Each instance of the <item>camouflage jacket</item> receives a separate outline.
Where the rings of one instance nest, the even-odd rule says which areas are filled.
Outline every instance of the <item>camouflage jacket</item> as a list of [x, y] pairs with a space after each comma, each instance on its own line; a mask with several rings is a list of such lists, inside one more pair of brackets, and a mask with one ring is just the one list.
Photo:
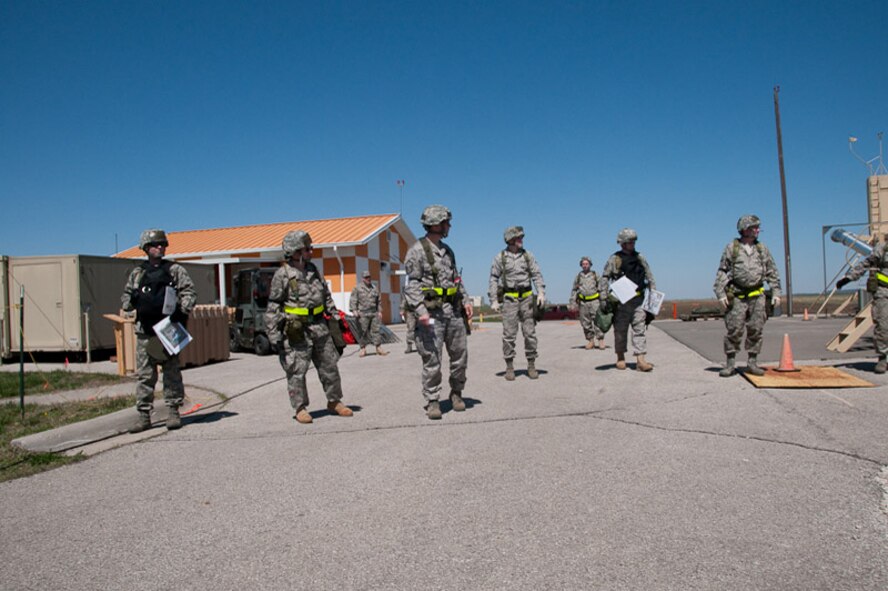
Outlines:
[[726, 297], [729, 286], [734, 289], [742, 292], [760, 288], [767, 282], [774, 296], [779, 296], [781, 289], [779, 273], [773, 257], [765, 245], [756, 241], [749, 253], [738, 240], [734, 240], [725, 247], [718, 268], [713, 289], [718, 300]]
[[[845, 276], [852, 281], [857, 280], [868, 270], [888, 276], [888, 243], [884, 242], [875, 246], [872, 253], [850, 269]], [[884, 281], [878, 280], [877, 287], [875, 292], [878, 297], [888, 297], [888, 285]]]
[[595, 271], [591, 270], [587, 272], [579, 272], [574, 281], [569, 299], [570, 302], [577, 301], [579, 295], [588, 296], [592, 296], [599, 293], [599, 277]]
[[434, 262], [434, 269], [437, 273], [437, 286], [435, 279], [435, 274], [421, 242], [425, 237], [412, 245], [406, 255], [404, 266], [408, 279], [403, 296], [406, 300], [406, 305], [416, 312], [417, 317], [429, 314], [424, 302], [429, 289], [440, 288], [445, 291], [456, 287], [464, 302], [468, 299], [466, 290], [460, 279], [450, 247], [442, 242], [437, 246], [429, 240], [429, 244]]
[[[177, 263], [171, 263], [169, 271], [172, 278], [172, 287], [176, 290], [179, 309], [186, 314], [190, 314], [196, 303], [197, 293], [193, 282], [185, 268]], [[121, 300], [121, 306], [124, 311], [131, 312], [135, 310], [137, 296], [145, 270], [143, 266], [141, 264], [132, 270], [125, 285]], [[137, 320], [135, 324], [135, 329], [138, 334], [144, 335], [148, 333]]]
[[539, 267], [532, 253], [521, 248], [516, 254], [507, 249], [497, 254], [493, 259], [490, 270], [489, 287], [488, 295], [491, 302], [497, 301], [500, 289], [507, 292], [523, 288], [529, 290], [534, 286], [538, 292], [545, 291], [545, 283]]
[[336, 307], [331, 294], [323, 277], [315, 265], [309, 261], [302, 272], [290, 264], [285, 264], [276, 271], [271, 282], [269, 297], [265, 317], [266, 332], [271, 343], [280, 343], [283, 338], [283, 327], [286, 316], [286, 307], [305, 308], [312, 311], [322, 306], [328, 314], [338, 314]]
[[371, 283], [369, 287], [362, 282], [353, 289], [351, 293], [349, 307], [352, 314], [359, 312], [367, 314], [381, 313], [382, 310], [379, 289]]

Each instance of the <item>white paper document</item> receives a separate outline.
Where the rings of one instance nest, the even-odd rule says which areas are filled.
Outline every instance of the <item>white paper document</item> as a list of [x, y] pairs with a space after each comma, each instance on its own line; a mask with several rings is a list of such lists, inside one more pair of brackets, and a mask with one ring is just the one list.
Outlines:
[[637, 290], [638, 286], [631, 280], [628, 277], [624, 276], [611, 284], [610, 289], [612, 293], [616, 296], [621, 303], [626, 303], [637, 295]]
[[172, 322], [169, 317], [166, 317], [153, 326], [156, 335], [167, 351], [171, 355], [176, 355], [192, 340], [192, 336], [188, 332], [183, 325], [177, 322]]
[[642, 306], [643, 310], [652, 314], [655, 316], [659, 313], [661, 306], [665, 298], [665, 293], [655, 290], [648, 289]]

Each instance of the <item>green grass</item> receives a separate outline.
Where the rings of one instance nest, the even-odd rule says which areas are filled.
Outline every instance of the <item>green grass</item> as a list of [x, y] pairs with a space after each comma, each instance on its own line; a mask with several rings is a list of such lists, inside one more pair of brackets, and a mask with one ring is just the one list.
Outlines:
[[[24, 374], [25, 394], [39, 394], [90, 387], [102, 386], [127, 381], [127, 378], [115, 375], [87, 373], [59, 370], [55, 370], [48, 372], [28, 372]], [[0, 372], [0, 398], [18, 397], [20, 386], [19, 372]]]
[[48, 405], [26, 404], [23, 421], [19, 405], [8, 403], [0, 404], [0, 482], [34, 474], [82, 460], [82, 456], [68, 456], [57, 453], [40, 453], [30, 452], [11, 445], [11, 441], [29, 434], [36, 433], [92, 418], [134, 406], [135, 396]]

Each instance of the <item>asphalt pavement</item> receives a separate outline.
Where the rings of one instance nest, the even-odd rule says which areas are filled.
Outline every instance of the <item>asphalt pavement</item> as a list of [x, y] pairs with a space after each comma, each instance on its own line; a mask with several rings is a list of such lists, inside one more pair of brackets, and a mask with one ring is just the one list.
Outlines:
[[[741, 377], [719, 378], [721, 322], [656, 322], [648, 334], [652, 373], [615, 370], [613, 349], [587, 351], [577, 322], [540, 323], [540, 380], [528, 380], [521, 358], [516, 382], [504, 382], [499, 324], [484, 324], [471, 336], [467, 410], [457, 414], [444, 402], [444, 420], [428, 421], [422, 409], [419, 357], [390, 344], [391, 355], [359, 357], [351, 346], [340, 363], [346, 402], [356, 413], [352, 418], [329, 416], [315, 370], [308, 375], [314, 425], [294, 422], [277, 358], [237, 354], [229, 361], [184, 371], [186, 387], [218, 398], [187, 418], [181, 431], [150, 430], [148, 438], [102, 452], [82, 462], [0, 485], [0, 580], [4, 589], [554, 589], [883, 590], [888, 588], [888, 461], [886, 375], [871, 374], [872, 354], [862, 349], [833, 357], [818, 351], [837, 330], [827, 322], [774, 319], [767, 325], [764, 362], [776, 362], [784, 332], [791, 335], [796, 361], [838, 366], [879, 387], [823, 390], [758, 389]], [[103, 439], [103, 450], [129, 439], [122, 436]]]

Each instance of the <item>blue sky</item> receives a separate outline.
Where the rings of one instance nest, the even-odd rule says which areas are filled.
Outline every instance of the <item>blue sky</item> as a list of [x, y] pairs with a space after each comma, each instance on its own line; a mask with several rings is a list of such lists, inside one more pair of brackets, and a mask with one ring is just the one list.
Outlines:
[[[396, 180], [404, 178], [403, 215], [418, 235], [420, 210], [429, 203], [446, 203], [455, 215], [451, 243], [471, 293], [486, 293], [489, 266], [507, 225], [524, 225], [527, 247], [539, 259], [552, 300], [565, 301], [581, 255], [591, 255], [596, 271], [616, 248], [615, 235], [624, 225], [635, 228], [661, 288], [669, 297], [708, 298], [723, 245], [734, 237], [737, 217], [751, 211], [764, 219], [762, 237], [785, 272], [773, 91], [779, 85], [789, 209], [794, 292], [822, 290], [821, 226], [866, 221], [866, 168], [849, 154], [847, 137], [858, 136], [857, 151], [867, 159], [879, 154], [876, 133], [888, 127], [888, 47], [883, 28], [888, 19], [886, 2], [261, 2], [51, 2], [7, 0], [0, 4], [0, 253], [15, 256], [70, 253], [108, 254], [132, 245], [146, 226], [180, 230], [394, 212], [401, 208]], [[829, 242], [826, 260], [830, 277], [843, 261], [843, 249]]]

